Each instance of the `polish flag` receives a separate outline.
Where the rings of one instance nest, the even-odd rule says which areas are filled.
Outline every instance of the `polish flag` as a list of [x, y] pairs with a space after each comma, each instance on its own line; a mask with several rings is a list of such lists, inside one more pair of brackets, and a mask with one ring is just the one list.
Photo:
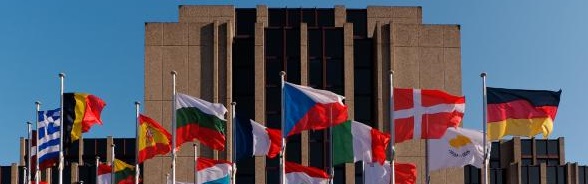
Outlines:
[[395, 121], [395, 143], [399, 143], [411, 139], [438, 139], [442, 137], [448, 127], [457, 127], [460, 123], [464, 114], [465, 108], [465, 97], [452, 95], [440, 90], [412, 89], [405, 89], [395, 88], [393, 93], [394, 105], [394, 112], [393, 116]]
[[329, 183], [329, 177], [326, 172], [317, 168], [304, 166], [296, 163], [286, 161], [285, 163], [286, 183], [293, 183], [297, 184], [301, 183], [308, 184], [325, 184]]

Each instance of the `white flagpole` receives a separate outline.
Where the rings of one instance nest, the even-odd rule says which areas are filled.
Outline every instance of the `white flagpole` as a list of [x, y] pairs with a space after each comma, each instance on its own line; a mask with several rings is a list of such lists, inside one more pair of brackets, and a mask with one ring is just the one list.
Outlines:
[[[425, 168], [426, 176], [425, 174], [426, 184], [430, 184], [430, 179], [429, 162], [429, 141], [428, 136], [425, 140], [425, 155], [426, 153], [425, 160]], [[429, 134], [428, 129], [429, 131], [429, 118], [428, 114], [425, 114], [426, 124], [426, 131], [427, 135]]]
[[22, 179], [24, 184], [25, 182], [25, 184], [28, 182], [26, 181], [28, 176], [27, 173], [27, 167], [25, 167], [27, 166], [23, 167], [23, 174]]
[[198, 148], [196, 143], [193, 144], [194, 152], [194, 184], [197, 184], [198, 183], [197, 172], [197, 160], [198, 152]]
[[237, 171], [236, 164], [236, 154], [235, 135], [235, 123], [236, 113], [235, 115], [236, 109], [236, 102], [232, 102], [231, 104], [232, 114], [231, 122], [232, 128], [232, 163], [233, 161], [232, 168], [232, 184], [235, 184], [236, 182], [236, 169]]
[[39, 133], [38, 130], [39, 114], [41, 102], [37, 101], [35, 103], [36, 107], [36, 111], [35, 115], [36, 119], [35, 128], [36, 126], [37, 133], [34, 139], [37, 143], [36, 147], [35, 148], [35, 152], [37, 155], [35, 159], [36, 160], [35, 171], [35, 184], [39, 184], [40, 175], [39, 162], [39, 156], [38, 152], [39, 147], [38, 136]]
[[172, 106], [172, 112], [173, 110], [172, 117], [172, 166], [171, 164], [172, 170], [172, 184], [176, 184], [176, 171], [175, 173], [176, 167], [176, 118], [176, 112], [175, 108], [176, 104], [176, 78], [177, 72], [175, 71], [171, 71], [172, 79], [173, 96], [172, 101], [173, 99]]
[[285, 160], [286, 142], [286, 138], [285, 138], [288, 132], [284, 132], [285, 122], [285, 112], [284, 107], [285, 109], [284, 88], [285, 82], [284, 78], [286, 74], [285, 70], [280, 72], [281, 84], [281, 120], [282, 138], [282, 142], [280, 156], [280, 183], [282, 184], [286, 184], [285, 179]]
[[60, 83], [60, 138], [59, 155], [59, 159], [58, 172], [59, 170], [58, 178], [58, 182], [59, 184], [63, 184], [63, 179], [64, 159], [63, 151], [64, 145], [63, 147], [64, 132], [64, 128], [65, 122], [64, 124], [65, 118], [63, 117], [64, 115], [64, 108], [63, 110], [64, 105], [63, 103], [64, 99], [63, 97], [64, 91], [64, 82], [65, 74], [63, 73], [59, 73]]
[[330, 173], [330, 184], [333, 184], [334, 176], [333, 156], [333, 132], [332, 125], [333, 127], [332, 114], [332, 104], [329, 108], [329, 143], [330, 157], [329, 161]]
[[95, 176], [95, 183], [98, 184], [99, 171], [98, 173], [100, 161], [99, 160], [100, 157], [98, 156], [96, 156], [96, 162], [95, 160], [96, 165], [96, 169], [95, 174], [96, 178]]
[[390, 182], [391, 184], [395, 184], [395, 165], [394, 167], [395, 159], [395, 149], [394, 145], [395, 141], [395, 133], [394, 112], [394, 89], [393, 76], [394, 72], [390, 69], [390, 78], [389, 76], [390, 84], [390, 95], [389, 106], [390, 110], [389, 115], [389, 121], [390, 141], [390, 146], [389, 144], [390, 150], [390, 169], [391, 167]]
[[114, 167], [115, 161], [115, 145], [114, 142], [111, 146], [112, 159], [110, 160], [112, 160], [110, 165], [111, 167], [111, 183], [114, 184], [116, 180], [115, 171], [115, 165]]
[[362, 180], [363, 178], [363, 183], [366, 184], [366, 180], [365, 167], [365, 161], [362, 160], [362, 177], [363, 175]]
[[486, 80], [486, 75], [488, 75], [484, 72], [479, 76], [481, 76], [483, 84], [483, 132], [484, 134], [483, 139], [484, 159], [482, 171], [482, 184], [488, 184], [488, 164], [487, 137], [487, 101]]
[[[135, 151], [136, 151], [135, 156], [135, 184], [138, 184], [140, 171], [139, 164], [139, 142], [136, 142]], [[139, 141], [139, 123], [140, 125], [139, 119], [140, 103], [139, 101], [135, 101], [136, 115], [135, 113], [136, 119], [136, 138], [135, 140]]]
[[26, 180], [22, 182], [24, 183], [27, 184], [29, 184], [29, 183], [31, 179], [31, 172], [32, 168], [31, 167], [32, 156], [31, 150], [32, 152], [31, 146], [32, 148], [32, 131], [31, 122], [26, 121], [28, 134], [27, 149], [28, 152], [27, 157], [27, 165], [25, 171], [29, 171], [25, 173], [26, 177]]

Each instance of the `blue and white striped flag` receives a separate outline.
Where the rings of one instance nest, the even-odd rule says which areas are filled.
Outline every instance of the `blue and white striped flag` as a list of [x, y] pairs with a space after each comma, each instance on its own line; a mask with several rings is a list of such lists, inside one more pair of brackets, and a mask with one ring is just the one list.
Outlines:
[[37, 125], [38, 129], [38, 150], [39, 168], [42, 169], [48, 168], [52, 166], [59, 161], [59, 154], [60, 132], [60, 108], [54, 110], [38, 111], [39, 121]]

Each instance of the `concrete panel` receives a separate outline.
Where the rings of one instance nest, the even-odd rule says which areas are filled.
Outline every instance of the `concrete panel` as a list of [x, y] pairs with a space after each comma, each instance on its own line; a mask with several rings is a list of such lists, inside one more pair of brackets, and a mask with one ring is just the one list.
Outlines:
[[416, 24], [393, 24], [393, 32], [394, 34], [392, 35], [393, 41], [393, 46], [417, 46], [418, 44], [418, 39], [419, 29], [420, 25]]
[[460, 30], [460, 25], [447, 25], [444, 30], [443, 37], [444, 41], [443, 42], [443, 46], [446, 47], [461, 47]]
[[444, 72], [445, 82], [444, 90], [452, 94], [457, 95], [462, 95], [462, 85], [461, 57], [461, 48], [443, 48]]
[[420, 24], [422, 21], [422, 13], [421, 7], [403, 7], [381, 6], [367, 6], [367, 28], [368, 37], [372, 37], [374, 33], [376, 22], [386, 22], [386, 23], [390, 22], [399, 23], [416, 24]]
[[[195, 164], [193, 155], [191, 156], [187, 156], [177, 157], [176, 160], [176, 181], [183, 182], [188, 182], [192, 183], [194, 180], [194, 170], [190, 168], [195, 168], [194, 164]], [[192, 147], [192, 144], [190, 144], [190, 147]]]
[[347, 22], [346, 17], [346, 9], [344, 5], [335, 5], [334, 8], [334, 17], [335, 27], [343, 27], [346, 22]]
[[259, 23], [265, 27], [268, 25], [268, 7], [265, 5], [257, 5], [256, 8], [256, 14], [257, 14], [256, 18], [256, 22]]
[[395, 87], [404, 88], [418, 88], [420, 83], [419, 76], [419, 66], [418, 57], [419, 49], [416, 47], [395, 47], [393, 57], [394, 55], [394, 83]]
[[145, 89], [144, 100], [162, 100], [162, 55], [161, 46], [145, 46], [145, 63], [144, 67], [145, 71], [145, 86], [144, 91]]
[[374, 72], [376, 76], [376, 88], [375, 86], [376, 94], [376, 111], [377, 117], [374, 119], [377, 123], [377, 128], [382, 131], [384, 131], [383, 120], [384, 120], [385, 112], [383, 98], [383, 92], [383, 88], [385, 87], [383, 79], [381, 76], [385, 69], [383, 65], [384, 62], [382, 56], [383, 51], [381, 46], [382, 42], [381, 29], [381, 22], [376, 22], [375, 32], [373, 38], [374, 58], [376, 63], [375, 66], [376, 67]]
[[211, 17], [201, 16], [199, 17], [182, 17], [179, 19], [181, 23], [211, 23], [212, 21], [213, 20], [218, 21], [221, 23], [232, 22], [235, 20], [234, 17]]
[[396, 155], [399, 156], [403, 157], [408, 156], [425, 156], [424, 141], [409, 140], [401, 143], [398, 143], [395, 145], [396, 149]]
[[445, 184], [447, 183], [446, 178], [446, 170], [441, 169], [443, 170], [439, 170], [431, 172], [430, 173], [430, 179], [431, 179], [430, 183], [433, 184]]
[[464, 183], [464, 168], [462, 167], [458, 168], [445, 169], [446, 173], [446, 182], [447, 184], [460, 183]]
[[[300, 77], [301, 85], [308, 85], [309, 76], [308, 71], [308, 64], [309, 66], [308, 59], [308, 28], [306, 23], [301, 23], [300, 32], [300, 69]], [[307, 166], [308, 166], [309, 162], [309, 135], [309, 131], [302, 131], [301, 134], [301, 144], [300, 151], [301, 157], [301, 164]]]
[[192, 95], [197, 97], [201, 96], [201, 63], [202, 59], [201, 61], [202, 56], [201, 55], [201, 47], [199, 46], [189, 46], [188, 49], [188, 82], [187, 86], [188, 84], [187, 92]]
[[191, 45], [212, 45], [212, 24], [210, 23], [187, 23], [188, 29], [187, 27], [188, 37], [188, 44]]
[[420, 88], [425, 89], [444, 89], [444, 73], [443, 52], [443, 48], [433, 48], [421, 47], [419, 50], [419, 56], [418, 60], [419, 64], [419, 72]]
[[354, 119], [354, 99], [355, 95], [354, 90], [355, 92], [354, 85], [354, 74], [353, 70], [354, 66], [353, 35], [353, 23], [346, 23], [344, 26], [344, 47], [344, 75], [345, 87], [344, 92], [345, 98], [345, 102], [348, 107], [349, 113], [349, 119]]
[[189, 19], [192, 17], [208, 17], [210, 20], [210, 17], [234, 17], [235, 15], [235, 10], [234, 6], [230, 5], [181, 5], [179, 8], [179, 18], [181, 23], [184, 20]]
[[187, 45], [188, 43], [188, 28], [187, 24], [181, 23], [164, 23], [163, 26], [163, 45]]
[[166, 166], [161, 165], [164, 164], [162, 163], [163, 157], [154, 157], [154, 158], [146, 160], [144, 163], [143, 172], [143, 179], [145, 183], [146, 184], [157, 184], [166, 183], [165, 180], [165, 170], [162, 169], [165, 168], [169, 168]]
[[162, 45], [163, 43], [163, 24], [165, 23], [145, 23], [145, 45]]
[[444, 31], [443, 26], [431, 25], [422, 25], [419, 31], [419, 46], [432, 47], [442, 47], [443, 45], [443, 37]]
[[[264, 24], [259, 22], [260, 15], [259, 17], [260, 12], [264, 7], [258, 6], [257, 10], [258, 16], [258, 23], [255, 23], [254, 48], [254, 72], [255, 78], [254, 85], [255, 97], [254, 95], [255, 111], [255, 120], [265, 125], [265, 71], [264, 48]], [[255, 183], [265, 183], [266, 177], [266, 157], [255, 157]], [[267, 16], [267, 7], [265, 7], [265, 15]], [[267, 21], [267, 17], [264, 19]]]
[[171, 71], [177, 71], [176, 80], [176, 88], [177, 92], [182, 93], [187, 93], [188, 81], [188, 46], [161, 46], [162, 52], [162, 60], [163, 64], [162, 71], [162, 79], [163, 87], [162, 96], [162, 100], [172, 100], [173, 96], [173, 91], [172, 87], [173, 83], [172, 78]]

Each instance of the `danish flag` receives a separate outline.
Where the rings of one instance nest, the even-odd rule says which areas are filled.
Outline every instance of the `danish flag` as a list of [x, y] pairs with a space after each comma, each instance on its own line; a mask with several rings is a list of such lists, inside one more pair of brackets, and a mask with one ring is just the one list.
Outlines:
[[460, 123], [463, 117], [465, 109], [465, 97], [452, 95], [440, 90], [414, 89], [407, 89], [395, 88], [393, 93], [394, 105], [394, 111], [395, 143], [399, 143], [411, 139], [438, 139], [442, 137], [448, 127], [457, 127]]

